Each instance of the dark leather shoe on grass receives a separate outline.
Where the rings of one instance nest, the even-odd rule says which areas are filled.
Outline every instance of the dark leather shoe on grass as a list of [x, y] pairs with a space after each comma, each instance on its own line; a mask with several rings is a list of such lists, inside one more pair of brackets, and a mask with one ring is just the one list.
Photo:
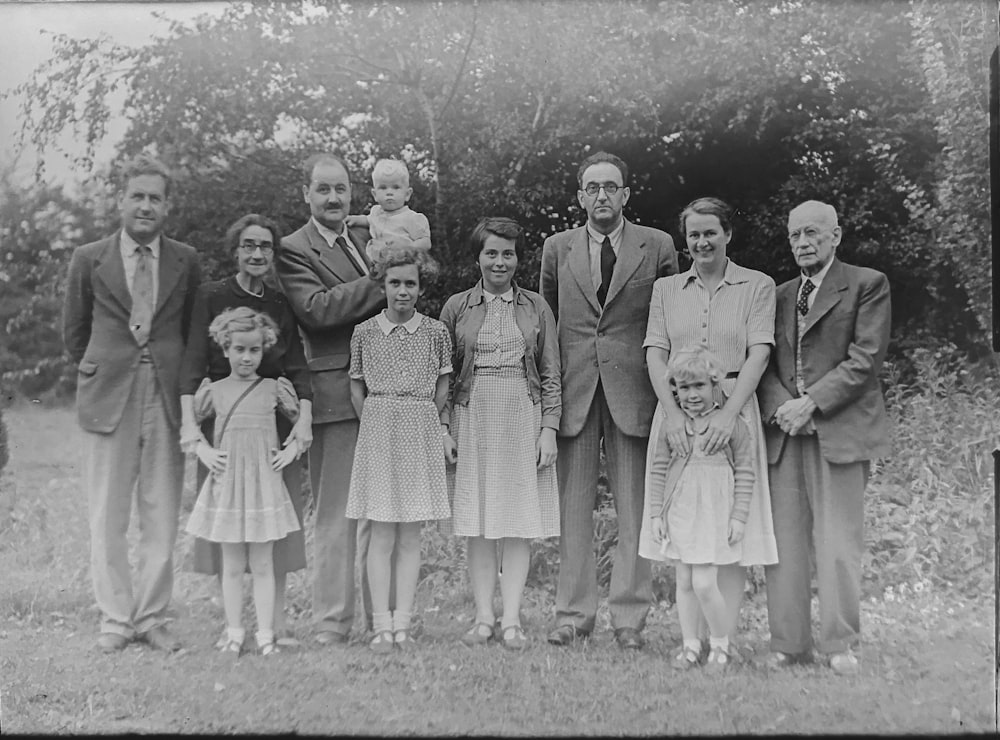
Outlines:
[[147, 644], [154, 649], [161, 650], [168, 652], [175, 652], [181, 648], [180, 642], [169, 633], [164, 625], [158, 625], [147, 631], [138, 634], [136, 639]]
[[580, 630], [569, 624], [564, 624], [558, 626], [548, 633], [547, 637], [547, 641], [551, 644], [559, 646], [566, 646], [571, 644], [577, 639], [583, 639], [589, 637], [589, 631]]
[[321, 630], [316, 633], [315, 638], [316, 642], [321, 645], [340, 644], [345, 644], [348, 640], [348, 635], [345, 633], [336, 632], [331, 630]]
[[811, 658], [809, 653], [794, 654], [777, 651], [772, 651], [765, 661], [766, 667], [772, 669], [780, 669], [810, 662]]
[[638, 629], [627, 627], [615, 629], [615, 638], [619, 646], [624, 649], [641, 649], [644, 645], [644, 641]]
[[99, 650], [105, 653], [114, 653], [122, 650], [128, 645], [129, 639], [122, 635], [117, 633], [104, 632], [99, 635], [97, 639], [96, 644]]

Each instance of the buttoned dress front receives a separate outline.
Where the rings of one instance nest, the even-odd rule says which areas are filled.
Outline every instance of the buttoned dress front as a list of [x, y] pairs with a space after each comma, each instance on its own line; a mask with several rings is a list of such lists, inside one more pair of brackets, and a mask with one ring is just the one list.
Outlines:
[[[725, 373], [739, 372], [746, 360], [749, 347], [758, 344], [774, 345], [775, 287], [772, 279], [763, 273], [738, 266], [729, 259], [722, 281], [711, 295], [693, 267], [687, 272], [659, 279], [654, 284], [644, 347], [659, 347], [668, 351], [694, 345], [704, 346], [721, 361]], [[741, 565], [769, 565], [777, 562], [777, 549], [773, 528], [767, 472], [767, 461], [758, 402], [755, 393], [739, 412], [752, 435], [754, 486], [743, 542]], [[649, 560], [665, 560], [653, 538], [650, 523], [650, 471], [664, 418], [663, 408], [658, 400], [653, 419], [648, 450], [644, 513], [638, 553]], [[719, 382], [723, 392], [728, 397], [737, 383], [735, 377]]]

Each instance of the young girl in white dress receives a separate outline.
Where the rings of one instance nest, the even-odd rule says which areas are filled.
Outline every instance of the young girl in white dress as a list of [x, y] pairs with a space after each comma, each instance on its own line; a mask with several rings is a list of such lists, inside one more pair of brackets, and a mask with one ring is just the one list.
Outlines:
[[[449, 334], [441, 322], [416, 312], [415, 305], [427, 281], [437, 273], [437, 265], [424, 250], [386, 248], [370, 275], [383, 283], [388, 308], [355, 327], [351, 342], [351, 399], [361, 423], [352, 470], [346, 517], [371, 520], [371, 536], [366, 560], [371, 596], [373, 624], [372, 649], [377, 652], [411, 648], [410, 622], [420, 567], [420, 534], [423, 521], [447, 519], [451, 516], [445, 481], [445, 442], [439, 417], [448, 395], [452, 348]], [[395, 572], [395, 611], [389, 611], [390, 577]]]
[[193, 398], [197, 422], [215, 414], [214, 445], [202, 438], [185, 443], [189, 450], [193, 450], [211, 472], [200, 491], [186, 528], [189, 533], [221, 545], [223, 602], [227, 625], [227, 640], [223, 650], [239, 656], [245, 636], [242, 620], [243, 576], [249, 557], [258, 630], [255, 636], [260, 653], [267, 656], [277, 651], [273, 627], [275, 588], [272, 554], [273, 543], [301, 528], [280, 472], [298, 455], [297, 441], [280, 450], [275, 417], [276, 408], [294, 422], [297, 415], [297, 400], [291, 382], [284, 378], [270, 379], [256, 375], [265, 350], [277, 341], [277, 327], [271, 318], [245, 306], [221, 312], [209, 325], [209, 334], [224, 349], [232, 370], [229, 377], [211, 383], [206, 377]]
[[700, 641], [698, 635], [699, 614], [703, 614], [708, 624], [710, 650], [706, 667], [713, 672], [724, 669], [730, 660], [726, 605], [718, 583], [718, 566], [738, 562], [742, 554], [742, 540], [750, 505], [754, 482], [752, 438], [744, 422], [738, 418], [729, 443], [722, 450], [710, 455], [704, 452], [704, 436], [723, 396], [717, 383], [724, 374], [717, 359], [703, 346], [681, 349], [673, 355], [667, 369], [667, 380], [675, 391], [678, 403], [685, 415], [685, 431], [691, 451], [686, 455], [673, 449], [664, 430], [660, 433], [651, 471], [651, 529], [663, 555], [676, 562], [677, 608], [684, 643], [677, 662], [684, 669], [699, 666]]

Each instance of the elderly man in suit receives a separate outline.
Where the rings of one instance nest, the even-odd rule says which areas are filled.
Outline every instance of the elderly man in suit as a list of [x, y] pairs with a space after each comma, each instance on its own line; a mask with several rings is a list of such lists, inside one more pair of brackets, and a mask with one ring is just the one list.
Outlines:
[[561, 530], [555, 628], [547, 635], [550, 643], [563, 646], [593, 631], [597, 607], [596, 564], [592, 544], [600, 446], [603, 441], [618, 524], [618, 539], [611, 576], [609, 604], [616, 640], [624, 648], [641, 649], [643, 628], [651, 600], [650, 562], [638, 557], [638, 541], [642, 516], [646, 447], [656, 399], [647, 374], [642, 346], [654, 280], [677, 272], [677, 256], [670, 236], [662, 231], [637, 225], [623, 218], [622, 211], [629, 198], [628, 167], [619, 157], [600, 151], [583, 160], [578, 170], [578, 202], [588, 215], [586, 225], [550, 236], [543, 244], [539, 289], [557, 318], [561, 363], [563, 413], [557, 440]]
[[890, 337], [890, 290], [886, 276], [880, 272], [843, 263], [835, 255], [842, 236], [835, 208], [820, 201], [807, 201], [792, 209], [787, 220], [790, 245], [801, 275], [777, 287], [775, 348], [758, 390], [767, 443], [773, 518], [779, 563], [765, 568], [771, 647], [770, 665], [778, 667], [811, 659], [810, 601], [811, 597], [810, 545], [814, 546], [820, 610], [819, 650], [837, 674], [857, 674], [859, 662], [850, 649], [859, 637], [861, 562], [863, 550], [864, 493], [871, 459], [889, 454], [889, 439], [883, 398], [878, 379]]
[[[308, 159], [304, 167], [303, 196], [311, 211], [310, 221], [282, 241], [276, 262], [277, 276], [299, 322], [312, 379], [314, 440], [309, 452], [310, 477], [316, 504], [314, 539], [313, 608], [318, 625], [316, 639], [320, 644], [346, 643], [353, 620], [355, 599], [355, 564], [356, 548], [366, 555], [368, 523], [346, 518], [345, 514], [359, 422], [350, 399], [350, 341], [355, 325], [379, 312], [387, 304], [380, 285], [368, 277], [371, 267], [364, 248], [370, 237], [367, 227], [346, 225], [351, 203], [350, 173], [345, 162], [333, 154], [317, 154]], [[365, 570], [362, 566], [363, 603], [369, 623], [371, 612]]]
[[[196, 250], [160, 234], [169, 209], [171, 178], [163, 164], [150, 157], [138, 156], [124, 166], [117, 200], [123, 227], [112, 236], [74, 249], [70, 264], [63, 312], [63, 332], [66, 349], [78, 365], [77, 410], [83, 433], [83, 482], [88, 494], [92, 578], [96, 600], [102, 615], [98, 647], [107, 653], [122, 650], [133, 637], [154, 648], [171, 652], [181, 645], [164, 627], [173, 584], [173, 555], [183, 478], [183, 457], [179, 441], [180, 412], [178, 378], [195, 291], [201, 279]], [[134, 590], [131, 582], [126, 536], [134, 490], [139, 518], [139, 571]]]

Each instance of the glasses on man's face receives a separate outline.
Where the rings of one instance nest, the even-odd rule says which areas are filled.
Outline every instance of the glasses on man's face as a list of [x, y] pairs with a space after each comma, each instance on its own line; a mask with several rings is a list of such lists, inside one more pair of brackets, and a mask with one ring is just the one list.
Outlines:
[[623, 187], [613, 182], [608, 182], [600, 184], [591, 182], [587, 184], [584, 188], [585, 193], [590, 196], [596, 196], [602, 188], [608, 196], [613, 196]]
[[273, 254], [273, 242], [263, 241], [243, 240], [245, 241], [240, 242], [239, 247], [245, 255], [251, 255], [259, 248], [264, 256]]

